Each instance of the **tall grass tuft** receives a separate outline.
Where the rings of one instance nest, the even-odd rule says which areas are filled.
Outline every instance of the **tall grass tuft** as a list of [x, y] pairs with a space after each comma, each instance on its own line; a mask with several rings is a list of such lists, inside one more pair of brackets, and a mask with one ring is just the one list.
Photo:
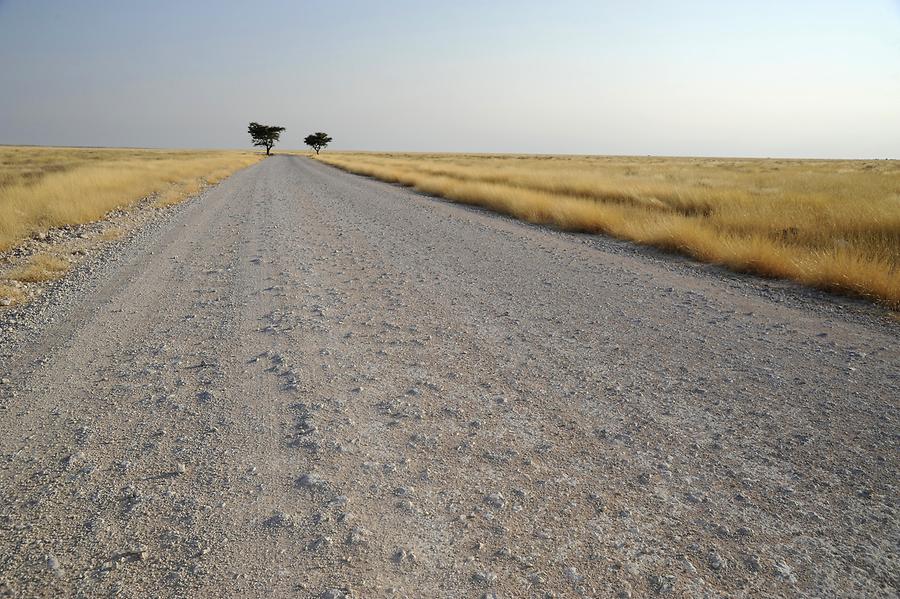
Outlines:
[[68, 261], [62, 258], [48, 254], [36, 254], [30, 257], [26, 264], [15, 269], [8, 274], [9, 279], [27, 282], [40, 282], [54, 280], [64, 275], [69, 269], [71, 265]]

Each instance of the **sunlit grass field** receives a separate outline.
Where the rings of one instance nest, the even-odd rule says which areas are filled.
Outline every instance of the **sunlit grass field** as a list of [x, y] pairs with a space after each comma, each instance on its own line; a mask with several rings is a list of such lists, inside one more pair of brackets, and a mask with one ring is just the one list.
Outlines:
[[481, 206], [531, 222], [579, 232], [601, 233], [679, 253], [736, 270], [770, 277], [791, 279], [816, 287], [872, 299], [900, 309], [900, 161], [855, 161], [626, 157], [357, 153], [330, 153], [317, 159], [346, 170], [413, 187], [421, 191], [458, 202]]
[[0, 146], [0, 251], [10, 248], [23, 239], [52, 227], [80, 224], [96, 220], [113, 209], [131, 205], [145, 197], [156, 194], [160, 204], [171, 204], [197, 192], [204, 183], [212, 184], [261, 159], [260, 154], [248, 151], [176, 151], [164, 150], [22, 147]]

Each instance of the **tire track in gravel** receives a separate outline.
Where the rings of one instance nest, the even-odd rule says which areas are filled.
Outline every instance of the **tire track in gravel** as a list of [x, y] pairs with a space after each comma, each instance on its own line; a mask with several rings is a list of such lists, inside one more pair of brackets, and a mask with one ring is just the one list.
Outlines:
[[0, 589], [13, 596], [599, 597], [604, 596], [894, 596], [897, 588], [897, 389], [899, 360], [896, 323], [851, 302], [782, 303], [759, 292], [767, 283], [697, 275], [681, 265], [460, 207], [294, 157], [277, 156], [235, 175], [193, 203], [146, 247], [132, 250], [74, 309], [55, 318], [0, 374], [13, 382], [0, 388]]

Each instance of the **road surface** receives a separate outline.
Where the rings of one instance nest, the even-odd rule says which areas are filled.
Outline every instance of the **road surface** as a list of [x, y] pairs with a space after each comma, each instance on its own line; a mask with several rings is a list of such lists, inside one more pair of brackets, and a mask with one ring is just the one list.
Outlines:
[[85, 291], [43, 314], [42, 324], [24, 342], [3, 348], [0, 394], [0, 592], [19, 597], [677, 597], [895, 597], [898, 591], [898, 330], [896, 319], [853, 302], [701, 268], [624, 244], [531, 226], [343, 172], [301, 157], [275, 156], [237, 174], [176, 211], [168, 226], [123, 249], [112, 265], [91, 277]]

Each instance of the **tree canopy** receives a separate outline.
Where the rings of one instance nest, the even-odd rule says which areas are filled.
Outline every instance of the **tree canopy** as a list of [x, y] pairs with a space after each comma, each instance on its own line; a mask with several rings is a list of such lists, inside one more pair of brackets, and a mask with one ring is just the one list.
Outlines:
[[322, 132], [317, 132], [307, 136], [304, 140], [304, 143], [314, 149], [317, 155], [319, 154], [320, 150], [325, 148], [333, 139], [326, 133]]
[[277, 141], [279, 141], [280, 135], [286, 128], [278, 126], [263, 125], [256, 122], [251, 122], [248, 127], [248, 131], [251, 137], [253, 146], [260, 146], [266, 148], [266, 154], [269, 155], [271, 149]]

